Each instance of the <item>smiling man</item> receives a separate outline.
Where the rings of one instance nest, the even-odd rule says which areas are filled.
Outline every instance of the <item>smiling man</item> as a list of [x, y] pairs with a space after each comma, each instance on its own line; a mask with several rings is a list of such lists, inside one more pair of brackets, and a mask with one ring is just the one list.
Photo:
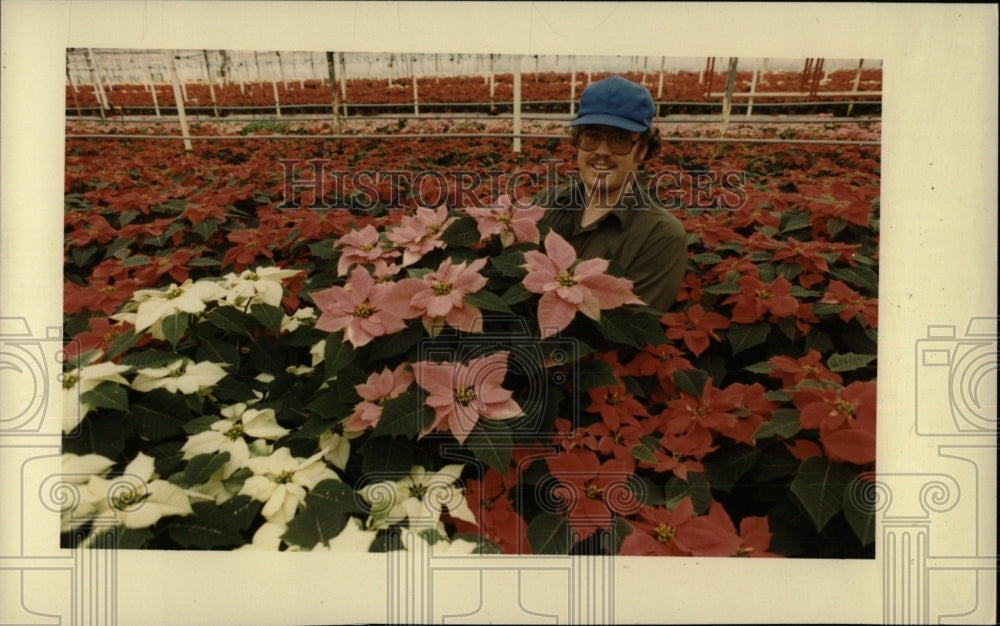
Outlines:
[[581, 95], [577, 117], [570, 124], [570, 141], [577, 149], [578, 181], [543, 191], [535, 202], [549, 209], [539, 222], [556, 230], [572, 245], [581, 259], [604, 258], [617, 262], [625, 270], [625, 277], [633, 281], [635, 294], [651, 307], [664, 312], [674, 304], [686, 267], [686, 235], [681, 223], [658, 204], [637, 181], [640, 163], [658, 154], [661, 144], [658, 130], [652, 125], [656, 105], [645, 87], [618, 76], [613, 76], [589, 85]]

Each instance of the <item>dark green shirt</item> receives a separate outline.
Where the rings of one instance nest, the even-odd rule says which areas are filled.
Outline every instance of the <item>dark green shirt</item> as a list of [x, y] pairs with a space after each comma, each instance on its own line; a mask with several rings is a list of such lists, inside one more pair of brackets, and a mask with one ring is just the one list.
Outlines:
[[687, 266], [687, 236], [680, 221], [655, 203], [638, 187], [638, 193], [623, 194], [623, 202], [630, 199], [634, 208], [616, 208], [585, 228], [580, 225], [584, 197], [582, 184], [578, 183], [545, 189], [536, 198], [536, 203], [548, 210], [538, 223], [554, 229], [572, 245], [580, 259], [601, 258], [613, 260], [624, 269], [625, 277], [633, 281], [633, 293], [653, 308], [665, 313], [674, 304]]

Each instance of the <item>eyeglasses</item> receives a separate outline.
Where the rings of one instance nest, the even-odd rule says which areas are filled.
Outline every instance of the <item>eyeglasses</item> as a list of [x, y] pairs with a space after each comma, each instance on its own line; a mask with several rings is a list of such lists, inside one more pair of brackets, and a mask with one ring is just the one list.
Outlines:
[[611, 153], [618, 155], [623, 155], [628, 154], [639, 140], [638, 138], [634, 139], [629, 133], [622, 131], [603, 131], [587, 128], [582, 128], [577, 137], [577, 145], [581, 149], [589, 151], [597, 150], [602, 142], [606, 142]]

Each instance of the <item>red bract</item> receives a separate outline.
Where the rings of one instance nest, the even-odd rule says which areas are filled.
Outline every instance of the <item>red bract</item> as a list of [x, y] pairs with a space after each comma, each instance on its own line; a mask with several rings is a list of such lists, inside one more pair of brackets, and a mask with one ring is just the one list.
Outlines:
[[[90, 330], [79, 333], [64, 347], [68, 355], [72, 357], [97, 349], [105, 352], [117, 337], [134, 326], [124, 322], [113, 322], [107, 318], [98, 316], [88, 319]], [[140, 345], [149, 341], [149, 336], [147, 335], [138, 341]]]
[[259, 256], [263, 256], [269, 259], [274, 257], [270, 247], [275, 238], [273, 232], [265, 232], [258, 229], [232, 232], [227, 235], [227, 239], [236, 245], [227, 251], [223, 259], [223, 265], [233, 265], [236, 271], [241, 271], [247, 267], [256, 263]]
[[128, 279], [111, 283], [102, 280], [96, 281], [85, 287], [78, 286], [70, 282], [65, 282], [63, 300], [64, 312], [71, 315], [85, 310], [102, 312], [106, 315], [111, 315], [123, 304], [130, 299], [133, 294], [140, 286], [136, 281]]
[[631, 556], [692, 556], [725, 557], [734, 555], [742, 542], [738, 536], [712, 516], [694, 516], [694, 507], [690, 498], [686, 498], [672, 511], [659, 507], [642, 509], [633, 523], [634, 532], [624, 539], [620, 554]]
[[467, 481], [465, 489], [468, 506], [480, 524], [475, 525], [463, 520], [453, 519], [458, 532], [475, 534], [499, 546], [505, 554], [531, 554], [530, 546], [525, 538], [526, 526], [524, 519], [515, 511], [513, 502], [508, 495], [510, 486], [502, 475], [493, 468], [488, 468], [483, 480], [471, 479]]
[[89, 214], [85, 216], [72, 212], [67, 214], [66, 224], [75, 227], [67, 236], [67, 241], [74, 246], [82, 247], [91, 243], [97, 243], [101, 244], [108, 243], [118, 235], [118, 231], [112, 227], [104, 217], [98, 214]]
[[750, 324], [764, 320], [765, 316], [769, 314], [769, 320], [774, 321], [783, 317], [789, 317], [794, 315], [798, 309], [799, 303], [797, 299], [790, 295], [791, 285], [783, 276], [779, 276], [770, 283], [764, 283], [755, 277], [745, 276], [738, 281], [742, 292], [729, 297], [722, 303], [727, 304], [734, 304], [731, 318], [734, 323]]
[[135, 273], [135, 278], [141, 285], [153, 285], [163, 274], [168, 274], [175, 283], [184, 283], [189, 277], [188, 262], [197, 255], [187, 250], [178, 250], [167, 256], [153, 257], [150, 263], [139, 268]]
[[599, 413], [604, 423], [613, 430], [617, 430], [623, 421], [633, 417], [649, 417], [644, 407], [625, 389], [624, 385], [608, 387], [601, 387], [587, 390], [591, 401], [586, 410], [590, 412]]
[[737, 423], [737, 417], [733, 413], [739, 406], [739, 400], [732, 390], [723, 391], [714, 387], [710, 378], [705, 385], [701, 398], [682, 391], [678, 398], [667, 403], [667, 407], [660, 415], [660, 430], [666, 434], [678, 435], [691, 432], [695, 429], [704, 429], [716, 432], [725, 432], [735, 427]]
[[838, 313], [839, 317], [846, 322], [856, 318], [864, 326], [877, 328], [878, 316], [877, 299], [863, 297], [845, 284], [837, 280], [831, 280], [826, 293], [820, 302], [824, 303], [844, 305], [845, 308]]
[[687, 480], [688, 472], [704, 472], [704, 467], [700, 461], [707, 454], [718, 449], [718, 445], [714, 447], [712, 433], [706, 429], [696, 429], [681, 435], [666, 434], [659, 439], [662, 447], [654, 451], [656, 464], [640, 463], [640, 467], [647, 467], [652, 466], [656, 472], [670, 471], [682, 480]]
[[683, 354], [679, 349], [669, 344], [664, 344], [657, 346], [647, 345], [644, 350], [635, 356], [628, 367], [629, 373], [641, 376], [656, 376], [663, 391], [669, 394], [674, 392], [673, 376], [676, 371], [688, 371], [694, 368], [690, 361], [682, 356]]
[[820, 362], [822, 356], [817, 350], [810, 350], [807, 354], [802, 357], [795, 359], [782, 355], [771, 357], [768, 361], [773, 365], [770, 376], [779, 378], [784, 387], [794, 387], [804, 380], [825, 381], [833, 382], [839, 384], [843, 382], [839, 374], [832, 372]]
[[666, 334], [668, 338], [676, 341], [681, 339], [689, 350], [697, 357], [707, 349], [711, 340], [720, 341], [721, 339], [715, 331], [724, 329], [729, 327], [729, 320], [720, 314], [712, 312], [706, 312], [700, 304], [696, 304], [679, 313], [667, 313], [661, 318], [661, 322], [667, 326]]
[[735, 411], [737, 421], [734, 426], [726, 430], [720, 431], [723, 435], [735, 441], [750, 445], [754, 445], [753, 435], [761, 424], [770, 419], [771, 415], [778, 405], [765, 397], [766, 390], [764, 386], [758, 383], [748, 385], [741, 383], [734, 383], [726, 388], [726, 393], [738, 398], [738, 406]]
[[802, 287], [808, 288], [824, 280], [824, 276], [829, 270], [827, 260], [823, 255], [827, 244], [821, 242], [802, 242], [790, 236], [787, 241], [779, 245], [772, 257], [773, 261], [788, 261], [801, 265], [802, 271], [797, 278]]
[[799, 422], [803, 429], [819, 429], [821, 442], [826, 455], [831, 461], [864, 464], [875, 462], [876, 408], [876, 383], [872, 381], [858, 381], [839, 389], [820, 389], [809, 387], [802, 387], [793, 394], [796, 407], [800, 410]]
[[610, 527], [612, 513], [627, 514], [637, 508], [637, 503], [627, 484], [635, 466], [630, 459], [611, 459], [602, 464], [595, 453], [577, 448], [546, 460], [551, 473], [562, 486], [552, 493], [563, 505], [570, 524], [583, 540], [600, 528]]

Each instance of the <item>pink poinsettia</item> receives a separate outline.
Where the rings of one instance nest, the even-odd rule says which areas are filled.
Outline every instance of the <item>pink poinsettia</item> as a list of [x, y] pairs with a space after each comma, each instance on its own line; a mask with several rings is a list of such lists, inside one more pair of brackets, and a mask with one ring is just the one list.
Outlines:
[[422, 434], [434, 431], [449, 431], [460, 443], [464, 443], [475, 426], [481, 418], [503, 420], [524, 415], [522, 409], [512, 398], [512, 392], [501, 387], [507, 372], [508, 351], [498, 351], [487, 356], [471, 360], [468, 364], [453, 362], [434, 363], [430, 362], [419, 362], [414, 365], [415, 378], [418, 385], [430, 393], [424, 402], [434, 410], [434, 419]]
[[360, 432], [377, 425], [382, 415], [382, 404], [387, 400], [397, 397], [408, 389], [414, 380], [413, 374], [407, 368], [409, 364], [403, 363], [392, 370], [385, 368], [380, 372], [372, 373], [364, 383], [355, 385], [355, 389], [363, 401], [358, 404], [350, 417], [343, 425], [346, 430]]
[[338, 275], [345, 275], [350, 267], [355, 264], [374, 264], [381, 260], [385, 263], [395, 257], [399, 256], [399, 250], [385, 250], [379, 240], [379, 233], [371, 224], [362, 229], [351, 231], [340, 238], [339, 242], [343, 247], [338, 263]]
[[415, 216], [403, 216], [398, 227], [388, 232], [386, 236], [388, 240], [403, 249], [403, 266], [409, 266], [434, 249], [444, 247], [445, 243], [440, 238], [441, 234], [454, 218], [449, 218], [447, 207], [443, 205], [436, 210], [421, 207], [416, 209]]
[[619, 307], [626, 304], [644, 304], [632, 291], [632, 281], [605, 274], [610, 262], [599, 257], [578, 262], [576, 253], [572, 246], [552, 230], [545, 238], [544, 247], [548, 254], [537, 251], [529, 251], [524, 254], [528, 271], [523, 281], [524, 288], [532, 292], [542, 294], [539, 302], [538, 319], [542, 338], [552, 335], [568, 326], [578, 311], [595, 320], [600, 320], [600, 311]]
[[377, 284], [367, 270], [359, 266], [353, 270], [346, 287], [333, 286], [313, 294], [313, 300], [322, 313], [314, 326], [318, 329], [331, 332], [344, 331], [346, 339], [356, 347], [365, 345], [375, 338], [401, 331], [406, 327], [405, 321], [386, 306], [391, 300], [391, 284]]
[[464, 332], [482, 332], [482, 317], [479, 308], [464, 301], [466, 295], [477, 292], [485, 286], [488, 280], [479, 273], [488, 260], [483, 258], [470, 263], [453, 264], [451, 259], [446, 259], [436, 271], [424, 275], [422, 279], [409, 278], [401, 280], [392, 287], [392, 309], [405, 320], [420, 317], [425, 328], [431, 336], [436, 335], [443, 323]]
[[501, 244], [505, 247], [517, 242], [524, 242], [539, 243], [540, 237], [537, 223], [544, 213], [544, 209], [539, 206], [532, 206], [525, 208], [521, 208], [512, 203], [508, 196], [501, 196], [493, 206], [483, 208], [475, 207], [465, 209], [466, 213], [475, 219], [483, 240], [497, 234], [500, 238]]

